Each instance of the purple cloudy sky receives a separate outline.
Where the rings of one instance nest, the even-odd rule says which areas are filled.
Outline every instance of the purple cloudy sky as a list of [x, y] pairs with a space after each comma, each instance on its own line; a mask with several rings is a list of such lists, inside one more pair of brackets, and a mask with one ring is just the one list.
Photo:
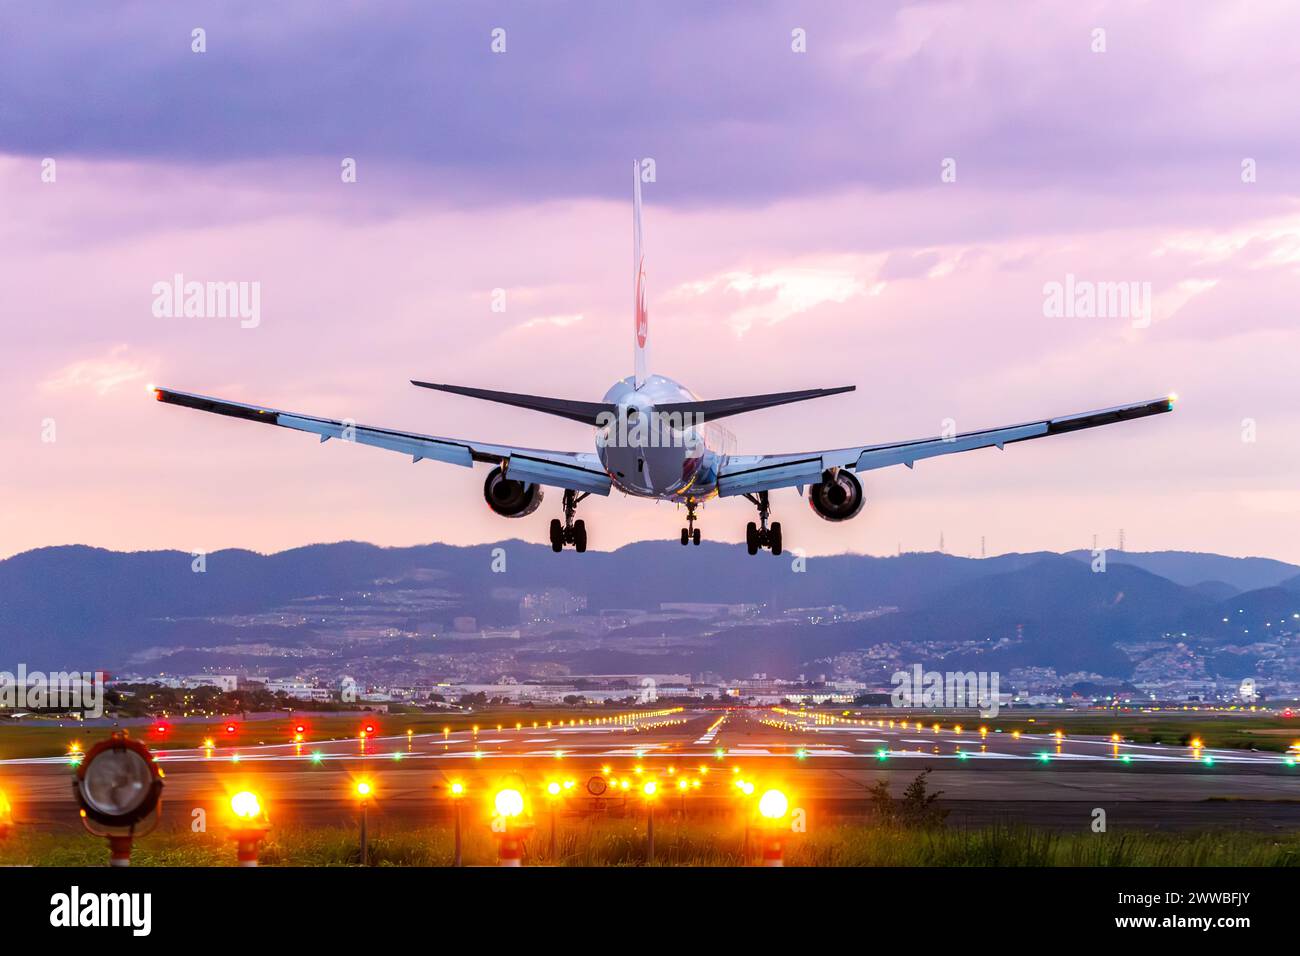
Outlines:
[[[308, 412], [451, 436], [587, 451], [591, 432], [577, 424], [411, 388], [409, 377], [592, 399], [630, 371], [629, 161], [653, 156], [658, 180], [645, 187], [653, 367], [708, 396], [856, 383], [854, 394], [730, 420], [743, 452], [786, 451], [934, 435], [948, 417], [964, 430], [1180, 392], [1174, 416], [868, 474], [869, 511], [850, 525], [825, 525], [790, 490], [773, 496], [788, 544], [813, 552], [935, 549], [1000, 551], [1113, 545], [1122, 526], [1132, 549], [1187, 548], [1300, 560], [1297, 356], [1300, 352], [1300, 100], [1295, 96], [1300, 9], [1293, 4], [1035, 2], [1018, 4], [225, 2], [9, 4], [0, 9], [0, 188], [5, 334], [0, 360], [0, 555], [74, 541], [115, 548], [270, 549], [350, 537], [385, 544], [543, 538], [552, 507], [515, 524], [488, 514], [475, 473], [161, 406], [148, 400], [147, 382]], [[154, 318], [152, 285], [179, 272], [191, 279], [261, 283], [261, 321]], [[1089, 282], [1150, 282], [1153, 318], [1044, 316], [1044, 285], [1070, 275]], [[584, 505], [594, 548], [677, 534], [680, 512], [618, 496]], [[739, 541], [752, 508], [721, 501], [702, 513], [706, 537]], [[358, 182], [341, 182], [342, 158], [357, 159]], [[207, 53], [190, 52], [193, 28], [206, 29]], [[505, 314], [489, 309], [492, 289], [508, 290]], [[807, 53], [791, 52], [792, 29], [806, 30]], [[495, 27], [506, 29], [506, 53], [490, 52]], [[956, 159], [956, 182], [939, 181], [946, 157]]]

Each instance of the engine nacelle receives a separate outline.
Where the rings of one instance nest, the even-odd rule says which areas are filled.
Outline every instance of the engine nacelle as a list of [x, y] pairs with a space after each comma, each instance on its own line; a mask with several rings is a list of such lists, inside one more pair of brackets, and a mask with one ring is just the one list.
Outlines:
[[542, 502], [544, 495], [542, 486], [537, 484], [528, 484], [508, 478], [501, 467], [496, 467], [488, 474], [484, 487], [484, 498], [493, 512], [503, 517], [516, 518], [527, 516], [536, 510]]
[[827, 471], [823, 476], [823, 481], [810, 487], [808, 497], [812, 509], [817, 515], [825, 520], [837, 522], [853, 518], [861, 511], [865, 503], [865, 497], [861, 483], [853, 473], [843, 467], [834, 472]]

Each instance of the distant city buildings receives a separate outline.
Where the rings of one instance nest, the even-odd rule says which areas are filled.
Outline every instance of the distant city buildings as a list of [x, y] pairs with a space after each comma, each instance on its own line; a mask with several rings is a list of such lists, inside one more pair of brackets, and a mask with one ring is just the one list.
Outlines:
[[553, 588], [535, 592], [530, 592], [523, 595], [519, 602], [519, 615], [521, 624], [531, 624], [555, 622], [587, 610], [587, 599], [585, 595], [579, 595], [562, 588]]
[[335, 695], [331, 687], [319, 685], [302, 679], [290, 679], [286, 680], [266, 680], [265, 685], [266, 690], [273, 694], [284, 694], [289, 697], [300, 700], [325, 702], [334, 699]]

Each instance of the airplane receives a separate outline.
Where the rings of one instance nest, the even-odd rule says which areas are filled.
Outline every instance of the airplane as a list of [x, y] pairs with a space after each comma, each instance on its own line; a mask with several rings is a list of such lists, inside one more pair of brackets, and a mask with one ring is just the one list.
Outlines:
[[470, 467], [479, 462], [491, 465], [482, 493], [493, 513], [510, 519], [529, 516], [542, 504], [545, 487], [562, 491], [562, 518], [551, 519], [549, 533], [552, 550], [559, 553], [568, 545], [583, 553], [588, 545], [585, 521], [574, 517], [579, 504], [590, 495], [608, 496], [614, 488], [632, 497], [673, 501], [686, 507], [686, 526], [681, 530], [680, 543], [700, 545], [697, 508], [710, 499], [741, 495], [756, 507], [758, 521], [747, 523], [746, 544], [750, 556], [763, 549], [780, 556], [783, 546], [781, 523], [771, 520], [770, 491], [794, 487], [820, 518], [837, 523], [857, 516], [866, 504], [860, 473], [901, 463], [911, 469], [917, 460], [1052, 436], [1173, 411], [1176, 396], [964, 433], [799, 453], [735, 455], [725, 445], [729, 434], [716, 420], [753, 411], [853, 391], [853, 385], [706, 400], [671, 378], [647, 372], [649, 329], [642, 231], [641, 163], [634, 159], [633, 236], [634, 373], [615, 383], [597, 403], [413, 380], [418, 387], [529, 409], [579, 422], [595, 428], [596, 452], [552, 451], [421, 434], [320, 417], [151, 386], [155, 398], [160, 402], [316, 434], [322, 443], [332, 438], [409, 454], [414, 462], [428, 460]]

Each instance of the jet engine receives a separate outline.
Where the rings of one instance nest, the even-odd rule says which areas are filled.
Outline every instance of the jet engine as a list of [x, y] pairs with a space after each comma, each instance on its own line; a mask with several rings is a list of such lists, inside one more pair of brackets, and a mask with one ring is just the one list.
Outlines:
[[809, 487], [808, 498], [812, 509], [817, 515], [825, 520], [837, 522], [853, 518], [861, 511], [865, 503], [865, 498], [861, 484], [854, 474], [846, 469], [841, 468], [833, 472], [828, 470], [820, 483]]
[[484, 497], [491, 510], [501, 516], [511, 518], [525, 517], [535, 511], [543, 501], [543, 487], [537, 484], [528, 484], [508, 478], [502, 468], [498, 466], [488, 474], [484, 487]]

